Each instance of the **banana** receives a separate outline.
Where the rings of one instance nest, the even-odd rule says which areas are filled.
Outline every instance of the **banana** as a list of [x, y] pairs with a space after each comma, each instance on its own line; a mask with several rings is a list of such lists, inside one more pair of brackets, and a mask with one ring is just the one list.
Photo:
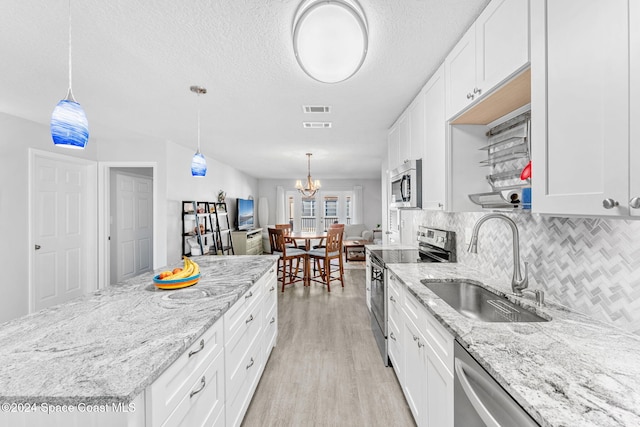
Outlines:
[[167, 277], [161, 280], [174, 280], [186, 278], [191, 276], [194, 270], [193, 265], [188, 262], [186, 257], [184, 257], [185, 261], [184, 262], [184, 266], [183, 270], [177, 273]]

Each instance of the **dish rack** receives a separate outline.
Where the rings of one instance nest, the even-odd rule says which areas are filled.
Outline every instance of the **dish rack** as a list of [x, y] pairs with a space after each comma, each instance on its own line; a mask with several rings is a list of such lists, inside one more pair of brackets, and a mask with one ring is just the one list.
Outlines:
[[469, 195], [470, 200], [484, 208], [499, 209], [504, 208], [513, 209], [522, 207], [522, 189], [531, 185], [530, 178], [521, 181], [520, 177], [523, 169], [530, 160], [530, 122], [531, 112], [528, 111], [505, 122], [493, 128], [487, 132], [488, 144], [480, 149], [487, 151], [487, 159], [480, 162], [480, 166], [489, 168], [489, 174], [485, 177], [491, 188], [490, 192], [473, 194]]

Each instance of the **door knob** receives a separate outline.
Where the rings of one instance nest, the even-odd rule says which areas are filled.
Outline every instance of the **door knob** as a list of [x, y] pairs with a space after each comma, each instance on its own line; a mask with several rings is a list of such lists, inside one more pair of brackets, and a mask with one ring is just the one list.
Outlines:
[[640, 208], [640, 197], [632, 197], [634, 198], [630, 199], [629, 204], [631, 208], [636, 209]]
[[36, 244], [35, 246], [35, 250], [37, 250], [41, 249], [41, 246]]
[[613, 199], [609, 198], [605, 199], [604, 199], [602, 203], [604, 208], [607, 209], [611, 209], [615, 207], [619, 206], [619, 203]]

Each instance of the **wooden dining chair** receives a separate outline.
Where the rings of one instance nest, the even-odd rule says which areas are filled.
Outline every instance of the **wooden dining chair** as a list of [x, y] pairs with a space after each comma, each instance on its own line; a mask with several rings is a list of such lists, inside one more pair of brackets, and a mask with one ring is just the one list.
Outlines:
[[[268, 228], [270, 245], [273, 254], [279, 255], [278, 266], [278, 272], [282, 271], [282, 276], [280, 280], [282, 283], [282, 291], [284, 293], [285, 285], [294, 283], [305, 280], [304, 273], [304, 266], [307, 259], [307, 252], [297, 248], [289, 247], [286, 243], [284, 229]], [[298, 275], [301, 270], [303, 272], [302, 276]], [[302, 261], [302, 269], [299, 262]], [[295, 271], [293, 266], [295, 260]], [[287, 284], [287, 277], [289, 280]]]
[[[329, 225], [329, 229], [331, 229], [335, 228], [340, 229], [343, 233], [344, 231], [344, 224], [337, 223], [333, 223]], [[318, 244], [313, 247], [314, 249], [323, 248], [325, 247], [325, 238], [322, 238], [319, 242]]]
[[[330, 292], [330, 281], [339, 280], [344, 288], [344, 270], [342, 256], [342, 241], [343, 229], [339, 228], [330, 228], [327, 233], [325, 243], [325, 247], [313, 249], [307, 253], [311, 261], [318, 264], [318, 273], [313, 275], [310, 280], [326, 284], [328, 292]], [[338, 259], [337, 266], [330, 261]]]
[[289, 222], [285, 224], [275, 224], [275, 228], [285, 230], [285, 243], [290, 247], [292, 247], [300, 249], [305, 249], [305, 247], [303, 246], [297, 246], [296, 241], [293, 239], [287, 237], [286, 234], [291, 233], [292, 231], [292, 226]]

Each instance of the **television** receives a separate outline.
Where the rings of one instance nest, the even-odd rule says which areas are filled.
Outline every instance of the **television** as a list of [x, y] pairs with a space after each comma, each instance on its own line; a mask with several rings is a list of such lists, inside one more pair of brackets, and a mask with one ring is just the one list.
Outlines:
[[250, 230], [254, 228], [254, 200], [242, 199], [237, 199], [237, 230]]

